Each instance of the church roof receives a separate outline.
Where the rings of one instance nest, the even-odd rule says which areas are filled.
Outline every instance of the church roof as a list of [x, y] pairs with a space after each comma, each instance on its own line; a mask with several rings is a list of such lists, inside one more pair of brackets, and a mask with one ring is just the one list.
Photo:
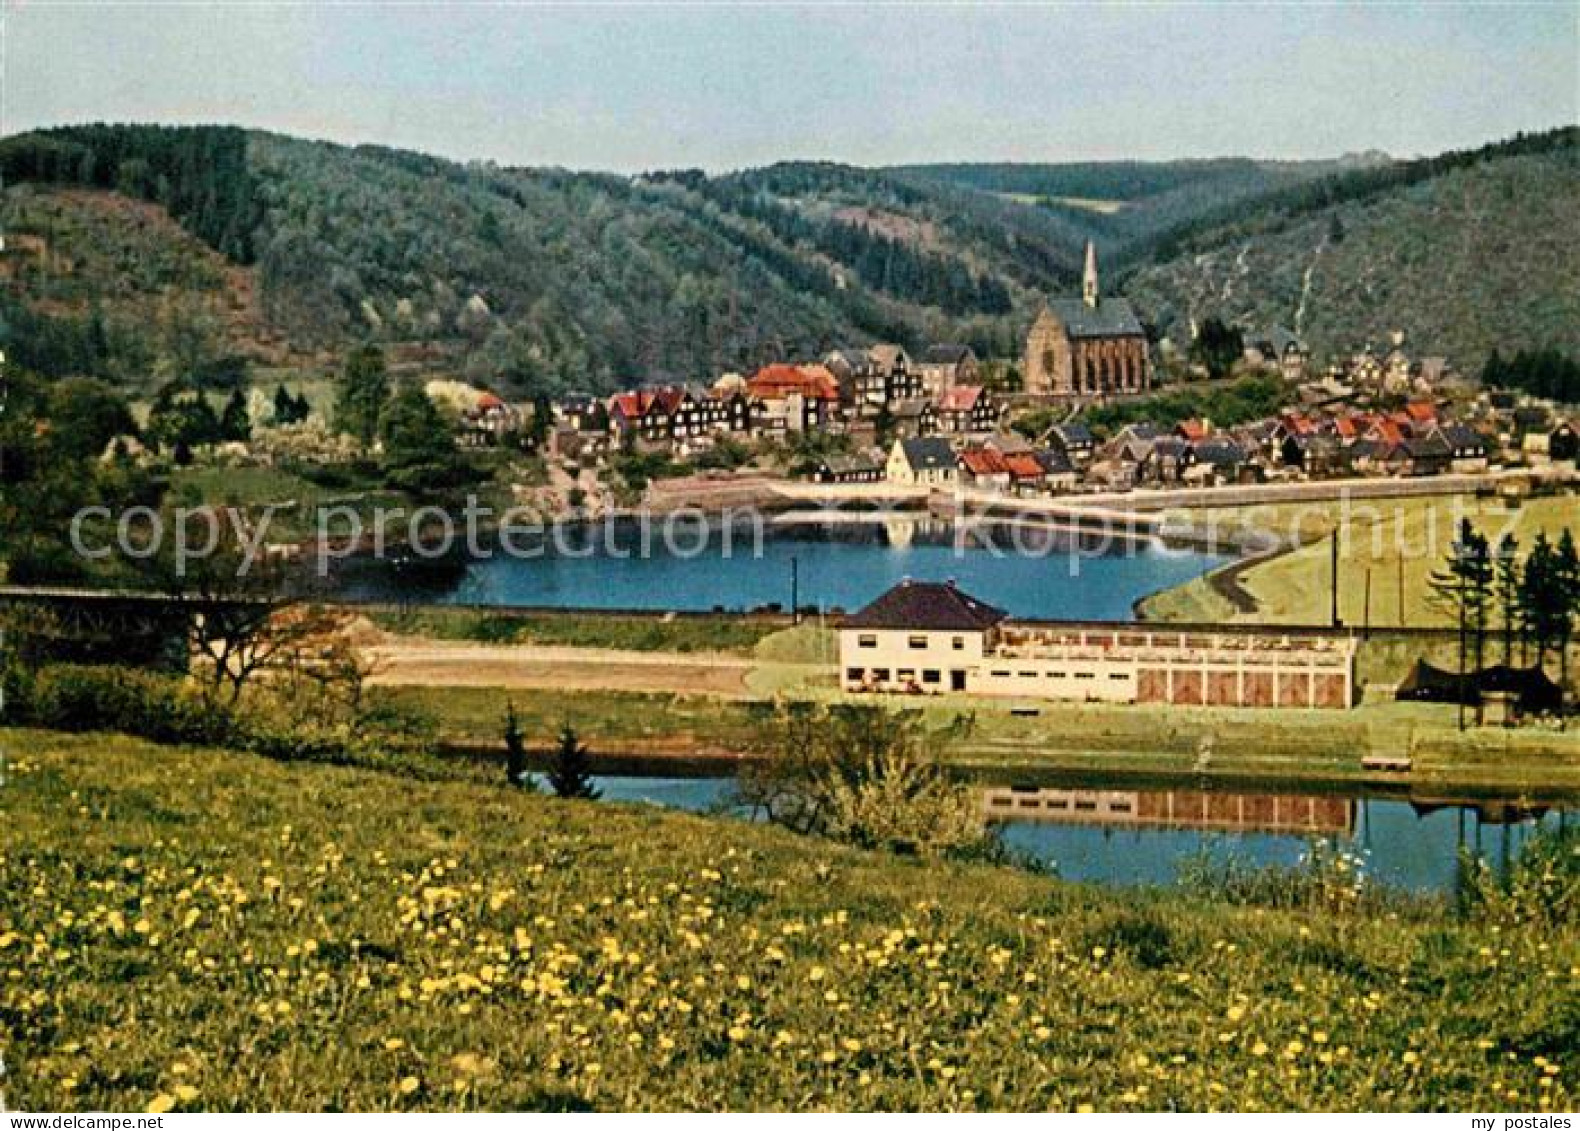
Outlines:
[[1046, 301], [1046, 307], [1063, 325], [1070, 339], [1134, 336], [1143, 336], [1143, 328], [1131, 305], [1122, 298], [1104, 298], [1094, 306], [1089, 306], [1080, 298], [1053, 298]]

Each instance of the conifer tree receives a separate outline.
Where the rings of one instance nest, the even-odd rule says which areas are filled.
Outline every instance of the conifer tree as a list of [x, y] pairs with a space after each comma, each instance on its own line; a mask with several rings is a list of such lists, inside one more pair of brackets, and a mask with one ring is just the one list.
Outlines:
[[593, 784], [587, 748], [581, 744], [576, 731], [567, 722], [560, 730], [556, 747], [547, 775], [548, 782], [557, 797], [572, 799], [596, 800], [602, 793]]

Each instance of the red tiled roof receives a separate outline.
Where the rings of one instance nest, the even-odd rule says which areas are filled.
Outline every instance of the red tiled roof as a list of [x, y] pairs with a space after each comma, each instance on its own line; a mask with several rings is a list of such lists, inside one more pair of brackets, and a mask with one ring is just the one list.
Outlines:
[[981, 386], [963, 385], [956, 385], [945, 391], [939, 399], [938, 406], [940, 411], [968, 412], [974, 409], [983, 391]]
[[1429, 402], [1416, 401], [1408, 403], [1405, 407], [1406, 414], [1414, 421], [1420, 423], [1434, 423], [1437, 418], [1436, 406]]
[[635, 390], [617, 394], [611, 398], [609, 409], [611, 414], [618, 413], [628, 419], [638, 419], [644, 415], [652, 403], [651, 393], [643, 390]]
[[1406, 438], [1402, 429], [1397, 422], [1391, 419], [1378, 420], [1371, 429], [1375, 436], [1390, 445], [1401, 445]]
[[[1181, 422], [1177, 425], [1176, 432], [1184, 439], [1191, 442], [1195, 442], [1206, 438], [1210, 433], [1210, 429], [1204, 420], [1193, 418]], [[1303, 423], [1308, 425], [1311, 423], [1301, 418]]]
[[975, 448], [962, 451], [959, 455], [959, 461], [972, 475], [981, 476], [1006, 474], [1009, 470], [1004, 457], [994, 450], [985, 448]]
[[1046, 468], [1030, 453], [1013, 453], [1000, 456], [1004, 466], [1015, 479], [1041, 479], [1046, 475]]
[[480, 410], [489, 410], [504, 407], [504, 402], [498, 396], [489, 392], [484, 392], [479, 397], [475, 406]]
[[809, 399], [837, 400], [839, 396], [838, 382], [832, 373], [822, 365], [800, 367], [786, 364], [776, 364], [762, 367], [747, 383], [748, 392], [754, 397], [767, 400], [780, 399], [798, 392]]

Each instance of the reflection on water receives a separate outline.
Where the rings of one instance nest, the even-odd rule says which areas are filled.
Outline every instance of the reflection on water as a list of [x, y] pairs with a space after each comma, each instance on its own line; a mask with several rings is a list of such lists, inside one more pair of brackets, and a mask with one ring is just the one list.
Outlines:
[[[1105, 789], [1085, 785], [1025, 788], [992, 785], [982, 788], [983, 804], [1012, 849], [1053, 865], [1068, 879], [1118, 885], [1175, 883], [1182, 862], [1203, 857], [1218, 863], [1233, 860], [1257, 866], [1294, 866], [1315, 836], [1345, 844], [1366, 857], [1366, 873], [1377, 882], [1416, 892], [1453, 892], [1458, 852], [1463, 847], [1503, 871], [1538, 827], [1557, 827], [1576, 818], [1565, 807], [1505, 799], [1473, 800], [1428, 796], [1405, 798], [1308, 793], [1235, 792], [1195, 789]], [[733, 800], [733, 778], [601, 777], [606, 800], [639, 801], [694, 811], [730, 810]]]
[[1347, 798], [1319, 796], [1294, 796], [1224, 793], [1201, 790], [1106, 790], [1003, 786], [982, 789], [984, 809], [990, 820], [1005, 822], [1044, 822], [1127, 827], [1174, 828], [1239, 832], [1271, 832], [1308, 835], [1350, 834], [1354, 828], [1356, 801]]

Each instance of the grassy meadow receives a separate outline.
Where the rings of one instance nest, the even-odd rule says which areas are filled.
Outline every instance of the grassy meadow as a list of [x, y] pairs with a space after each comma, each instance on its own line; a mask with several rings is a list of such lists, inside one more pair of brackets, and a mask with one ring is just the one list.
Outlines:
[[1565, 1109], [1573, 1106], [1572, 1059], [1580, 1028], [1580, 943], [1572, 929], [1463, 922], [1427, 905], [1353, 899], [1275, 911], [1186, 894], [1105, 892], [993, 866], [925, 863], [845, 849], [766, 828], [604, 803], [563, 802], [465, 782], [423, 782], [367, 770], [270, 762], [217, 750], [160, 748], [123, 738], [8, 731], [0, 876], [0, 1024], [12, 1107], [88, 1109], [915, 1108], [974, 1109]]
[[1519, 503], [1461, 495], [1391, 500], [1357, 500], [1347, 504], [1311, 503], [1191, 510], [1192, 521], [1216, 524], [1219, 530], [1258, 529], [1302, 540], [1301, 548], [1248, 566], [1240, 575], [1240, 584], [1258, 605], [1254, 612], [1240, 611], [1203, 577], [1147, 598], [1142, 608], [1149, 619], [1205, 622], [1232, 621], [1292, 624], [1327, 624], [1330, 616], [1331, 564], [1330, 534], [1340, 529], [1338, 614], [1345, 624], [1358, 627], [1368, 622], [1367, 578], [1370, 574], [1369, 624], [1381, 629], [1401, 625], [1450, 627], [1451, 616], [1430, 602], [1429, 575], [1441, 569], [1462, 517], [1467, 517], [1495, 542], [1505, 533], [1513, 533], [1524, 553], [1539, 530], [1552, 539], [1576, 521], [1577, 500], [1574, 494], [1535, 498]]
[[431, 639], [506, 644], [528, 644], [622, 650], [675, 652], [680, 653], [711, 652], [751, 655], [758, 644], [785, 626], [775, 621], [724, 615], [642, 616], [584, 611], [531, 613], [431, 606], [404, 611], [378, 610], [370, 613], [374, 623], [388, 631]]

